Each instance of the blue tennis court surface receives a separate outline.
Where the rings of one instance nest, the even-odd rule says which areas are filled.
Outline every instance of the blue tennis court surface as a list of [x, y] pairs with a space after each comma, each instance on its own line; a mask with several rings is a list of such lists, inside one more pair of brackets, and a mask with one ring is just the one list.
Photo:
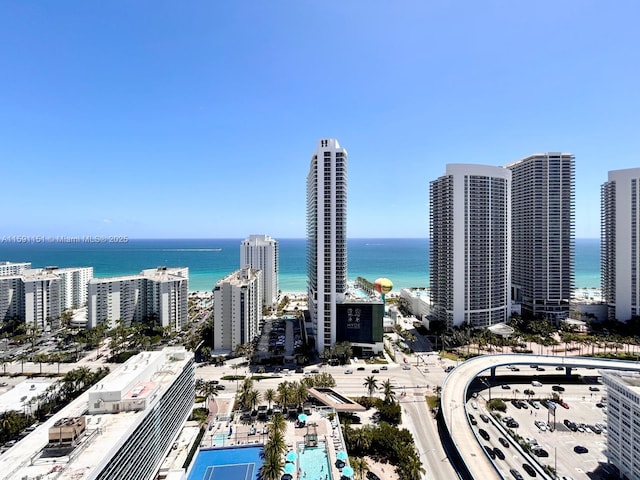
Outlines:
[[260, 454], [262, 450], [262, 446], [237, 447], [206, 449], [200, 450], [194, 460], [188, 476], [188, 480], [257, 480], [259, 469], [263, 464]]

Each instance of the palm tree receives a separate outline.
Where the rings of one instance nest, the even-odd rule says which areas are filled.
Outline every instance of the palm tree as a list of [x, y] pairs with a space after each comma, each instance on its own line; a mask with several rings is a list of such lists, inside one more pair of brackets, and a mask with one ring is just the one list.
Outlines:
[[395, 392], [389, 378], [382, 383], [382, 387], [384, 398], [384, 403], [389, 404], [394, 402], [395, 400]]
[[365, 472], [368, 470], [368, 463], [364, 457], [351, 457], [349, 461], [351, 466], [356, 474], [359, 480], [363, 480]]
[[303, 383], [295, 383], [293, 387], [293, 398], [296, 404], [302, 409], [304, 403], [308, 397], [308, 390], [307, 386]]
[[268, 426], [269, 431], [271, 436], [272, 435], [277, 432], [283, 433], [286, 428], [286, 421], [284, 415], [281, 413], [276, 413], [272, 418]]
[[285, 381], [278, 385], [277, 389], [278, 395], [278, 403], [285, 409], [290, 402], [292, 395], [292, 391], [289, 382]]
[[405, 446], [399, 453], [399, 458], [402, 459], [398, 469], [399, 471], [400, 477], [406, 480], [421, 480], [425, 471], [420, 460], [413, 447], [414, 446]]
[[255, 389], [253, 389], [248, 392], [246, 397], [247, 403], [248, 407], [249, 406], [255, 411], [256, 407], [260, 400], [260, 396], [261, 396], [259, 391]]
[[365, 386], [368, 392], [370, 398], [372, 397], [374, 392], [378, 389], [377, 379], [373, 376], [369, 376], [367, 377], [366, 377], [363, 385]]
[[268, 402], [268, 408], [270, 412], [271, 410], [272, 402], [275, 401], [276, 397], [276, 391], [273, 389], [269, 388], [263, 392], [263, 399]]
[[265, 445], [265, 450], [263, 450], [263, 465], [259, 468], [258, 478], [261, 480], [277, 480], [280, 478], [282, 470], [284, 467], [284, 458], [280, 455], [267, 454], [266, 451], [267, 445]]

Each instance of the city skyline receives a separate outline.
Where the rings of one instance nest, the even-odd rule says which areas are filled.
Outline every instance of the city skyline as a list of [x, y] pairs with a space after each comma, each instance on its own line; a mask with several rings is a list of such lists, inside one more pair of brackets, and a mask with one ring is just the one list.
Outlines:
[[183, 5], [119, 4], [112, 1], [93, 6], [76, 1], [59, 4], [7, 2], [0, 5], [0, 35], [5, 73], [0, 81], [0, 153], [6, 197], [15, 200], [3, 217], [3, 236], [123, 235], [132, 238], [242, 238], [261, 231], [275, 238], [305, 238], [305, 192], [300, 180], [307, 171], [309, 146], [319, 138], [338, 138], [350, 155], [349, 236], [353, 238], [427, 238], [429, 182], [443, 175], [447, 163], [503, 165], [540, 152], [571, 152], [576, 158], [576, 238], [600, 238], [600, 186], [607, 181], [607, 171], [638, 167], [637, 114], [640, 98], [637, 94], [639, 32], [633, 23], [640, 6], [628, 0], [605, 5], [594, 1], [540, 2], [519, 5], [501, 1], [444, 3], [413, 1], [398, 5], [381, 2], [286, 2], [219, 4], [193, 1]]

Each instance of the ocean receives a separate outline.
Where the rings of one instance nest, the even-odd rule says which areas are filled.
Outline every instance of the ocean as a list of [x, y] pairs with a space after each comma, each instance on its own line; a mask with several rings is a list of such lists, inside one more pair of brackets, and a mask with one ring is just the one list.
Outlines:
[[[132, 239], [122, 243], [91, 242], [63, 243], [49, 241], [19, 243], [8, 241], [0, 243], [0, 261], [31, 262], [33, 268], [48, 266], [70, 267], [93, 266], [95, 277], [103, 277], [138, 274], [141, 270], [158, 266], [189, 267], [191, 291], [208, 291], [223, 277], [239, 268], [240, 239]], [[348, 239], [348, 278], [352, 280], [361, 275], [371, 281], [382, 276], [392, 280], [395, 292], [407, 287], [425, 287], [429, 283], [428, 239]], [[278, 239], [280, 256], [280, 289], [285, 292], [306, 292], [306, 239]], [[599, 239], [576, 239], [576, 268], [575, 283], [577, 288], [600, 288], [600, 243]]]

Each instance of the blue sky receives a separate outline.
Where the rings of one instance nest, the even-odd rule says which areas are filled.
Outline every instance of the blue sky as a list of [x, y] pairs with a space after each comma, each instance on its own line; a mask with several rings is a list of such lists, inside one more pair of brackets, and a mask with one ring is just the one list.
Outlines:
[[348, 152], [349, 237], [425, 237], [428, 233], [428, 182], [443, 174], [447, 163], [505, 164], [535, 152], [560, 151], [576, 154], [576, 237], [599, 237], [599, 189], [609, 170], [640, 166], [639, 130], [640, 4], [634, 0], [610, 2], [583, 0], [457, 0], [180, 1], [24, 2], [7, 0], [0, 3], [0, 177], [5, 205], [1, 221], [3, 235], [127, 235], [133, 238], [222, 238], [264, 233], [280, 238], [305, 236], [305, 181], [311, 155], [319, 138], [336, 137]]

